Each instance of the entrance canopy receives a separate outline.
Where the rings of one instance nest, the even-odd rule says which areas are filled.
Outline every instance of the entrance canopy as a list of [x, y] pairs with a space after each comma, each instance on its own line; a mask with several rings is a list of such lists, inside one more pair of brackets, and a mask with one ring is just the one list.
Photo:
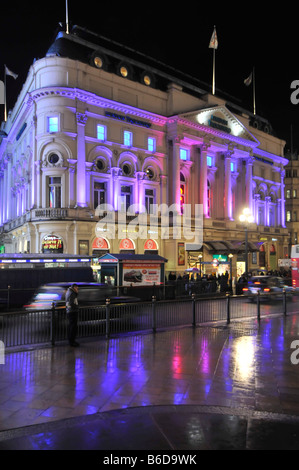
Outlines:
[[[245, 240], [243, 241], [205, 241], [203, 244], [208, 250], [211, 254], [236, 254], [245, 252]], [[248, 241], [248, 252], [258, 252], [260, 249], [260, 245], [264, 242], [255, 243]]]

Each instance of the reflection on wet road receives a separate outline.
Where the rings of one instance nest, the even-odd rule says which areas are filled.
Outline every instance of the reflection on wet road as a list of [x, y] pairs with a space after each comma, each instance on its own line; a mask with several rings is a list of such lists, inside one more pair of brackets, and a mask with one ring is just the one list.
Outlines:
[[244, 407], [254, 410], [299, 414], [299, 366], [294, 366], [290, 360], [291, 351], [290, 344], [295, 339], [299, 339], [299, 326], [298, 315], [263, 317], [260, 323], [255, 320], [234, 321], [229, 325], [215, 323], [210, 326], [204, 326], [193, 329], [189, 327], [166, 331], [160, 331], [155, 334], [137, 334], [83, 342], [80, 348], [73, 349], [63, 345], [52, 348], [35, 349], [5, 354], [5, 364], [0, 366], [0, 430], [121, 408], [155, 405], [198, 405]]

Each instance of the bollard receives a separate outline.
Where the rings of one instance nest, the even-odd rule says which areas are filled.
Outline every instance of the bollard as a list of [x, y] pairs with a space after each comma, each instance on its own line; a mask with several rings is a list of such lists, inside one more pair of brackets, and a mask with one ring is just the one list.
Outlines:
[[193, 292], [192, 297], [192, 326], [195, 327], [196, 325], [196, 318], [195, 301], [195, 295]]
[[106, 300], [106, 338], [108, 339], [110, 335], [110, 300], [108, 297]]
[[226, 296], [226, 303], [227, 319], [227, 324], [231, 323], [230, 322], [230, 293], [227, 293]]
[[55, 306], [54, 302], [52, 302], [51, 313], [50, 331], [50, 341], [52, 346], [56, 345], [55, 344]]
[[155, 334], [156, 331], [156, 297], [154, 296], [152, 296], [152, 329]]
[[287, 310], [286, 294], [286, 290], [287, 289], [283, 288], [283, 310], [284, 316], [286, 316]]
[[260, 320], [260, 292], [258, 289], [257, 296], [257, 318], [259, 322]]

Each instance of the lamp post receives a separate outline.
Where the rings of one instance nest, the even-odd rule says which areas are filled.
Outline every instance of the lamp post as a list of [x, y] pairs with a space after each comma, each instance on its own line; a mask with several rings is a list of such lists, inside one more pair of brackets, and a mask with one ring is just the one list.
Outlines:
[[233, 295], [233, 291], [232, 276], [232, 262], [233, 254], [230, 253], [228, 256], [229, 257], [230, 267], [230, 283], [229, 281], [230, 287], [230, 291]]
[[202, 276], [202, 260], [203, 254], [201, 253], [199, 253], [198, 258], [200, 266], [200, 279]]
[[245, 231], [245, 270], [246, 280], [248, 280], [248, 224], [253, 222], [255, 220], [254, 219], [249, 208], [245, 208], [239, 218], [239, 220], [243, 223]]

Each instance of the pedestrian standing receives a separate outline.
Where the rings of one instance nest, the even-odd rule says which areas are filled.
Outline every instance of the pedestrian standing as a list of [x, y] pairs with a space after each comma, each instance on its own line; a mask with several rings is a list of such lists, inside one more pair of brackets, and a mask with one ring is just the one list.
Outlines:
[[68, 289], [66, 295], [66, 310], [68, 318], [69, 323], [68, 328], [68, 338], [70, 346], [75, 347], [79, 346], [79, 344], [76, 340], [77, 333], [78, 315], [79, 308], [78, 301], [78, 284], [72, 284]]

